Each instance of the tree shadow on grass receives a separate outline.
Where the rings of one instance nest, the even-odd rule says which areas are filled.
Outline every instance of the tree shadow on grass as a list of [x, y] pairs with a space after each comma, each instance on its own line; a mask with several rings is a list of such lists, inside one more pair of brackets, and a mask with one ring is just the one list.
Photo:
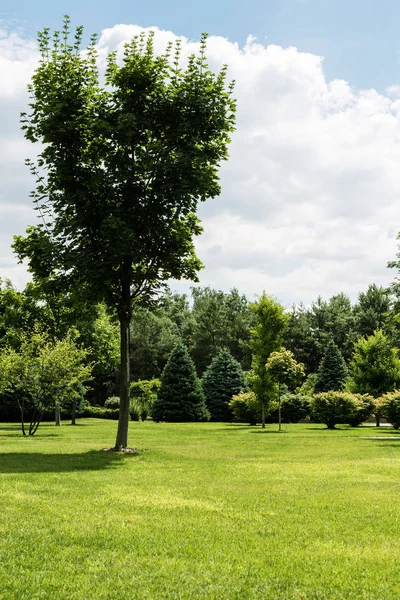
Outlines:
[[267, 429], [259, 429], [257, 430], [252, 430], [251, 433], [256, 434], [280, 434], [287, 433], [287, 431], [285, 430], [277, 431], [279, 430]]
[[[126, 455], [112, 452], [105, 452], [100, 450], [82, 453], [64, 454], [28, 453], [23, 452], [7, 453], [0, 453], [0, 473], [52, 473], [102, 470], [115, 467], [122, 463], [125, 459]], [[127, 455], [133, 458], [134, 455]]]

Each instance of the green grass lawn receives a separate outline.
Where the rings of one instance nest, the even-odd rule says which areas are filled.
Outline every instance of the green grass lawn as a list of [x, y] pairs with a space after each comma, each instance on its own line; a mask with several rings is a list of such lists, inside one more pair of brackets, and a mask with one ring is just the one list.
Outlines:
[[400, 555], [400, 435], [389, 428], [366, 427], [328, 431], [321, 425], [287, 425], [280, 435], [273, 424], [265, 429], [236, 425], [130, 423], [130, 444], [148, 450], [136, 456], [102, 452], [102, 448], [112, 445], [116, 431], [116, 421], [80, 420], [78, 426], [42, 424], [34, 438], [22, 438], [18, 425], [0, 425], [0, 598], [31, 599], [248, 599], [399, 599]]

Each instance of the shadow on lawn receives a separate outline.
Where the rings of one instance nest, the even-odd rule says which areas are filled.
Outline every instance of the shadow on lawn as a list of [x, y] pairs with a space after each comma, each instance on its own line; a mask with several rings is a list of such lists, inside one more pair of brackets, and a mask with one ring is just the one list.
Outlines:
[[55, 454], [15, 452], [16, 453], [0, 453], [0, 473], [42, 473], [47, 472], [52, 473], [82, 471], [93, 471], [106, 469], [119, 465], [126, 456], [118, 453], [99, 451], [90, 451], [85, 453], [63, 454]]

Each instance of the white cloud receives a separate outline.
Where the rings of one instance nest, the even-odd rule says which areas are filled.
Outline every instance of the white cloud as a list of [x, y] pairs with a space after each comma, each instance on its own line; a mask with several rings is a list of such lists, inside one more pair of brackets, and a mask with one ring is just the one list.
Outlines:
[[[322, 57], [274, 45], [265, 46], [250, 36], [243, 48], [220, 37], [210, 37], [208, 45], [210, 67], [217, 69], [224, 63], [229, 64], [229, 77], [236, 80], [235, 94], [238, 100], [237, 128], [230, 150], [230, 160], [221, 169], [222, 196], [200, 207], [205, 233], [197, 241], [198, 252], [207, 267], [200, 273], [201, 283], [225, 289], [235, 286], [251, 297], [264, 289], [289, 304], [293, 301], [310, 301], [321, 293], [324, 297], [343, 291], [354, 297], [370, 283], [387, 284], [395, 275], [385, 267], [396, 251], [395, 235], [400, 226], [400, 101], [399, 86], [390, 86], [386, 96], [372, 90], [359, 91], [343, 80], [326, 81]], [[1, 138], [0, 153], [5, 172], [0, 198], [0, 264], [10, 270], [14, 263], [7, 248], [14, 226], [19, 232], [31, 219], [31, 212], [25, 212], [30, 180], [22, 161], [29, 151], [18, 130], [18, 114], [26, 102], [25, 87], [37, 57], [33, 45], [17, 36], [9, 36], [0, 40], [1, 65], [7, 74], [0, 83]], [[133, 25], [118, 25], [102, 32], [99, 47], [102, 61], [110, 50], [122, 50], [124, 42], [143, 29]], [[160, 51], [175, 34], [155, 28], [155, 46]], [[198, 43], [183, 39], [185, 58], [198, 47]], [[4, 210], [11, 201], [13, 209]]]

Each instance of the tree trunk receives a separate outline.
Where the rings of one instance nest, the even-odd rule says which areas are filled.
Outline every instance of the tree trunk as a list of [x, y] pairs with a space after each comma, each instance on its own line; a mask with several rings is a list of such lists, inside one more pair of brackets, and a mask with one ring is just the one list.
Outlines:
[[33, 436], [36, 432], [38, 428], [42, 418], [42, 411], [40, 407], [36, 407], [33, 411], [31, 419], [31, 421], [29, 429], [29, 436]]
[[71, 425], [76, 425], [76, 415], [77, 399], [73, 397], [72, 406]]
[[381, 419], [380, 415], [375, 415], [376, 422], [376, 426], [379, 427], [380, 425], [380, 417]]
[[22, 431], [23, 436], [26, 436], [26, 434], [24, 422], [24, 405], [25, 401], [23, 396], [21, 402], [20, 402], [17, 397], [17, 400], [20, 411], [20, 415]]
[[59, 407], [59, 404], [56, 404], [55, 409], [55, 425], [57, 426], [61, 426], [60, 405]]
[[278, 418], [279, 426], [278, 431], [281, 432], [282, 428], [281, 411], [281, 407], [280, 390], [280, 386], [278, 382]]
[[130, 317], [126, 314], [120, 316], [120, 359], [121, 363], [120, 370], [120, 406], [118, 426], [115, 448], [118, 452], [122, 448], [127, 448], [128, 444], [128, 430], [129, 420], [130, 398], [130, 364], [129, 349], [130, 327]]
[[262, 428], [265, 428], [265, 403], [263, 399], [262, 404]]

